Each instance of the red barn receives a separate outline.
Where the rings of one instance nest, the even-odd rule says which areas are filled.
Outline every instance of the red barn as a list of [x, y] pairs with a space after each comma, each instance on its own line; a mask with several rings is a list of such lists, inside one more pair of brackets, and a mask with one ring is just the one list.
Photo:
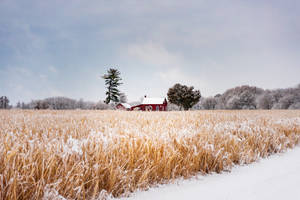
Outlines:
[[131, 107], [131, 110], [135, 110], [150, 111], [166, 111], [167, 109], [167, 100], [164, 98], [149, 98], [145, 97], [142, 102], [141, 104]]
[[130, 110], [131, 108], [131, 106], [127, 103], [121, 103], [117, 104], [116, 108], [120, 110]]

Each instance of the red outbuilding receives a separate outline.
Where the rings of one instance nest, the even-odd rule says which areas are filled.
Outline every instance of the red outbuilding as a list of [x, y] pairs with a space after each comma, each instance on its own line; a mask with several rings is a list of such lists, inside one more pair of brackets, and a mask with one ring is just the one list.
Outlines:
[[131, 110], [131, 106], [127, 103], [120, 103], [116, 105], [116, 108], [120, 110]]
[[151, 111], [166, 111], [167, 109], [167, 100], [164, 98], [149, 98], [145, 97], [142, 102], [141, 104], [131, 107], [131, 110]]

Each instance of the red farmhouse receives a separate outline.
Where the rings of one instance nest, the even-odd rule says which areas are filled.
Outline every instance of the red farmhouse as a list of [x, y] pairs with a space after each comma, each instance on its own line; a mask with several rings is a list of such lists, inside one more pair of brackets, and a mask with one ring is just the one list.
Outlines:
[[131, 107], [131, 110], [135, 110], [150, 111], [166, 111], [167, 109], [167, 102], [165, 98], [147, 98], [145, 97], [140, 105], [138, 105]]
[[130, 110], [131, 108], [131, 106], [127, 103], [119, 103], [116, 107], [117, 109], [122, 110]]

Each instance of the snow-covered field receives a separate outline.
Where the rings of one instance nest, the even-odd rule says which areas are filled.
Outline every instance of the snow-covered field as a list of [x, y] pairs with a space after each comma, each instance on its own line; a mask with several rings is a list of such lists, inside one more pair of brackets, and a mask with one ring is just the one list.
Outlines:
[[204, 176], [199, 175], [194, 178], [186, 180], [179, 180], [175, 183], [152, 188], [147, 191], [137, 192], [133, 194], [130, 198], [122, 198], [128, 200], [164, 200], [168, 199], [172, 200], [193, 199], [220, 200], [281, 200], [286, 199], [293, 200], [300, 199], [300, 192], [299, 188], [300, 176], [300, 147], [296, 147], [296, 148], [285, 153], [276, 154], [249, 165], [239, 166], [234, 167], [231, 172], [224, 172], [221, 174], [213, 174]]
[[[198, 174], [220, 173], [226, 171], [230, 171], [234, 166], [249, 164], [277, 153], [284, 152], [288, 149], [295, 147], [300, 141], [300, 111], [204, 111], [170, 112], [83, 111], [32, 111], [12, 110], [8, 111], [0, 110], [0, 199], [102, 199], [109, 196], [120, 197], [126, 197], [139, 190], [145, 190], [160, 184], [165, 184], [183, 178], [189, 179]], [[222, 185], [222, 175], [209, 175], [204, 177], [202, 184], [209, 188], [210, 180], [219, 179], [214, 177], [221, 177], [217, 182]]]

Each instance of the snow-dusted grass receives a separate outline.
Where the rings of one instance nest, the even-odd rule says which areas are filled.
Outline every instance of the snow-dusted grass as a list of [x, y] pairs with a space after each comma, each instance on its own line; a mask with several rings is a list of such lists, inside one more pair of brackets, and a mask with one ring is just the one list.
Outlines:
[[202, 111], [180, 112], [151, 112], [87, 111], [0, 111], [0, 199], [54, 199], [101, 199], [112, 195], [116, 197], [128, 195], [138, 189], [144, 189], [159, 183], [166, 183], [171, 180], [179, 177], [188, 178], [198, 173], [220, 172], [224, 170], [229, 171], [234, 164], [250, 163], [262, 157], [294, 147], [300, 140], [300, 111]]
[[231, 172], [224, 172], [221, 174], [211, 174], [208, 176], [199, 175], [187, 180], [178, 179], [173, 183], [158, 186], [145, 191], [137, 191], [128, 198], [120, 198], [126, 200], [180, 200], [185, 199], [196, 200], [200, 199], [211, 200], [281, 200], [286, 199], [290, 200], [295, 199], [300, 199], [299, 183], [300, 177], [300, 147], [297, 147], [284, 153], [275, 154], [265, 159], [262, 159], [255, 163], [249, 165], [237, 166], [233, 168]]

